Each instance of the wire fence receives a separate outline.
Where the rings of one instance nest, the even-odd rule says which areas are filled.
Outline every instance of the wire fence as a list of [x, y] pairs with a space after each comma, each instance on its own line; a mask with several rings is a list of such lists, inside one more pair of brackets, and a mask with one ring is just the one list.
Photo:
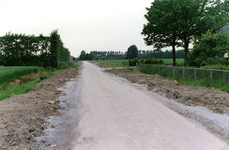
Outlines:
[[195, 80], [203, 79], [204, 78], [209, 80], [210, 81], [216, 81], [220, 80], [228, 83], [229, 81], [229, 71], [225, 70], [221, 70], [207, 69], [191, 68], [181, 67], [165, 66], [157, 65], [153, 65], [137, 64], [136, 66], [140, 68], [149, 66], [150, 67], [156, 68], [161, 71], [166, 71], [168, 75], [176, 76], [185, 78], [185, 77], [194, 79]]

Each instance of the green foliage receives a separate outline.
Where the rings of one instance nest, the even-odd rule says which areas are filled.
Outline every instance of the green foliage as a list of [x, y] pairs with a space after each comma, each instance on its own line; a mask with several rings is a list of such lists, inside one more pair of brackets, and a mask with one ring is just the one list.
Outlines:
[[145, 62], [143, 58], [140, 58], [142, 59], [138, 62], [141, 64], [145, 64]]
[[81, 66], [77, 63], [79, 62], [63, 62], [65, 63], [61, 63], [59, 67], [59, 69], [65, 69], [74, 67], [78, 67]]
[[137, 49], [136, 45], [132, 45], [128, 48], [127, 53], [127, 58], [129, 59], [138, 58], [138, 47]]
[[135, 59], [129, 60], [129, 66], [136, 66], [136, 64], [139, 64], [139, 60], [137, 58], [133, 58]]
[[147, 74], [158, 74], [162, 76], [167, 77], [168, 75], [166, 71], [167, 70], [164, 70], [162, 66], [160, 67], [155, 67], [148, 66], [140, 68], [140, 71]]
[[[158, 50], [139, 50], [138, 53], [138, 58], [142, 58], [145, 59], [150, 57], [151, 58], [156, 58], [160, 59], [173, 58], [172, 51], [170, 50], [164, 50], [166, 51]], [[184, 58], [185, 52], [184, 54], [184, 50], [176, 50], [175, 57], [178, 58]]]
[[162, 67], [154, 67], [146, 66], [148, 67], [143, 67], [139, 70], [142, 72], [148, 74], [157, 74], [165, 77], [171, 80], [177, 80], [180, 84], [184, 84], [197, 86], [212, 87], [219, 89], [223, 91], [225, 91], [229, 93], [229, 84], [223, 80], [216, 80], [209, 82], [209, 79], [207, 78], [201, 78], [197, 80], [192, 79], [194, 78], [189, 77], [185, 77], [185, 78], [177, 76], [173, 76], [172, 74], [168, 74], [166, 70]]
[[80, 60], [85, 60], [85, 58], [86, 52], [83, 50], [82, 49], [80, 56], [79, 55]]
[[201, 34], [203, 35], [197, 39], [194, 44], [193, 51], [187, 55], [187, 57], [185, 58], [185, 62], [188, 66], [201, 67], [199, 66], [213, 65], [217, 64], [228, 65], [228, 61], [224, 58], [224, 54], [227, 52], [229, 41], [227, 34], [225, 32], [224, 34], [220, 33], [215, 34], [209, 31], [205, 34]]
[[67, 66], [68, 66], [66, 62], [62, 63], [59, 65], [60, 70], [61, 69], [67, 68]]
[[70, 55], [70, 51], [69, 53], [68, 49], [63, 46], [63, 43], [61, 39], [59, 33], [58, 35], [58, 30], [55, 30], [51, 32], [50, 39], [51, 44], [50, 49], [51, 52], [50, 61], [54, 63], [51, 64], [52, 67], [57, 67], [58, 61], [69, 61]]
[[35, 35], [28, 36], [20, 34], [14, 34], [8, 33], [4, 36], [0, 37], [0, 65], [9, 66], [41, 66], [45, 67], [49, 66], [56, 67], [57, 65], [57, 61], [65, 61], [69, 60], [70, 53], [67, 49], [63, 47], [63, 44], [57, 32], [57, 30], [55, 30], [51, 33], [50, 37], [44, 36], [42, 34], [38, 36], [33, 36]]
[[159, 60], [156, 58], [151, 58], [153, 59], [149, 58], [145, 60], [145, 64], [164, 64], [163, 60]]
[[80, 60], [96, 60], [97, 58], [100, 59], [97, 57], [96, 56], [92, 51], [90, 54], [87, 53], [83, 50], [81, 51]]
[[[126, 54], [120, 51], [91, 51], [90, 54], [94, 55], [93, 58], [94, 56], [96, 60], [102, 60], [111, 59], [113, 60], [124, 59]], [[86, 59], [82, 59], [82, 58], [79, 60], [84, 60]], [[85, 52], [84, 55], [86, 55], [86, 52], [84, 51]]]
[[200, 68], [206, 69], [210, 69], [223, 70], [229, 70], [229, 67], [225, 65], [219, 64], [214, 65], [203, 66]]
[[147, 45], [152, 45], [158, 49], [165, 47], [172, 46], [173, 59], [174, 59], [173, 65], [175, 65], [175, 47], [184, 47], [186, 55], [188, 54], [188, 48], [189, 44], [193, 39], [194, 36], [199, 36], [204, 33], [209, 29], [215, 31], [220, 28], [224, 25], [229, 21], [228, 13], [223, 9], [224, 3], [218, 0], [214, 0], [210, 1], [206, 0], [155, 0], [152, 4], [150, 8], [146, 8], [148, 13], [144, 16], [148, 22], [143, 28], [142, 33], [145, 37], [144, 40]]

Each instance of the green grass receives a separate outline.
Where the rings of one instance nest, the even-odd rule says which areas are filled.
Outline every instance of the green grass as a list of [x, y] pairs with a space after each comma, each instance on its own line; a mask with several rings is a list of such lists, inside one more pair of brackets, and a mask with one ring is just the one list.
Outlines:
[[25, 67], [20, 67], [22, 66], [16, 67], [5, 67], [1, 66], [0, 69], [0, 84], [5, 83], [3, 82], [8, 82], [13, 79], [15, 79], [19, 77], [27, 74], [36, 73], [42, 71], [46, 70], [44, 69], [46, 68], [33, 66]]
[[170, 75], [172, 74], [168, 74], [166, 70], [163, 70], [161, 67], [157, 68], [147, 67], [144, 67], [140, 68], [140, 71], [147, 74], [157, 74], [163, 76], [168, 79], [172, 80], [176, 80], [181, 84], [192, 85], [196, 86], [213, 87], [220, 90], [225, 91], [229, 93], [229, 84], [226, 82], [221, 80], [209, 81], [209, 79], [205, 78], [200, 79], [196, 80], [193, 79], [189, 77], [184, 77], [186, 78]]
[[[20, 94], [25, 94], [36, 86], [34, 85], [44, 79], [46, 79], [50, 77], [54, 74], [59, 72], [64, 69], [74, 67], [78, 67], [81, 65], [77, 62], [72, 62], [74, 63], [67, 63], [67, 67], [66, 65], [65, 68], [61, 69], [49, 68], [46, 69], [41, 67], [0, 67], [0, 71], [4, 71], [7, 72], [8, 76], [13, 77], [12, 79], [8, 78], [0, 84], [1, 89], [0, 90], [0, 101], [10, 97], [11, 94], [19, 95]], [[24, 75], [32, 73], [36, 73], [41, 72], [39, 71], [43, 71], [44, 72], [42, 76], [41, 75], [39, 79], [34, 79], [34, 80], [19, 84], [18, 84], [11, 86], [7, 86], [6, 81], [7, 82], [8, 82], [13, 79], [15, 79]], [[24, 69], [26, 73], [24, 74], [14, 75], [11, 75], [10, 72], [5, 71], [7, 70], [12, 70], [10, 71], [14, 74], [19, 70], [23, 70]], [[26, 70], [26, 69], [31, 70], [29, 71]], [[3, 77], [3, 72], [2, 75]], [[32, 72], [30, 71], [32, 70]], [[5, 84], [6, 86], [4, 86]], [[31, 69], [28, 69], [29, 68]]]
[[[127, 60], [99, 60], [96, 62], [99, 62], [101, 64], [114, 67], [125, 67], [122, 65], [122, 61], [129, 61]], [[165, 64], [173, 63], [173, 59], [157, 59], [159, 60], [163, 60]], [[176, 59], [176, 61], [179, 65], [179, 63], [184, 63], [184, 59]], [[140, 62], [140, 59], [139, 60]]]
[[32, 89], [35, 88], [35, 84], [41, 81], [42, 80], [50, 77], [54, 74], [62, 70], [57, 70], [53, 72], [47, 72], [38, 79], [36, 79], [32, 81], [27, 83], [23, 83], [19, 85], [16, 85], [14, 86], [0, 91], [0, 101], [5, 100], [3, 99], [9, 98], [11, 94], [17, 95], [22, 94], [24, 94], [28, 92]]
[[[165, 64], [173, 63], [173, 59], [160, 59], [158, 60], [163, 60]], [[180, 59], [176, 59], [176, 63], [184, 63], [184, 59], [182, 58], [178, 58]]]
[[124, 67], [124, 65], [122, 65], [122, 61], [129, 61], [127, 60], [100, 60], [96, 61], [99, 62], [101, 64], [114, 67]]

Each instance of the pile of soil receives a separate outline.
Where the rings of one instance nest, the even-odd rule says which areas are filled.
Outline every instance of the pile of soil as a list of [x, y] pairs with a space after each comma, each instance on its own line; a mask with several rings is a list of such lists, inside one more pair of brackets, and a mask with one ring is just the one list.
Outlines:
[[36, 84], [36, 88], [33, 89], [29, 92], [25, 94], [19, 95], [11, 95], [10, 98], [4, 100], [0, 102], [0, 150], [9, 149], [17, 149], [30, 150], [39, 149], [36, 143], [35, 137], [41, 136], [47, 125], [44, 119], [52, 115], [61, 115], [57, 110], [61, 109], [59, 105], [58, 97], [64, 94], [56, 88], [64, 86], [68, 80], [77, 76], [78, 72], [78, 68], [70, 68], [55, 74], [48, 79], [44, 79], [39, 83]]
[[206, 107], [214, 112], [222, 114], [229, 114], [229, 93], [213, 88], [200, 87], [188, 85], [180, 84], [176, 80], [174, 81], [169, 80], [161, 76], [156, 74], [154, 75], [148, 75], [137, 71], [118, 69], [113, 69], [109, 70], [106, 70], [106, 71], [127, 79], [131, 82], [141, 84], [146, 84], [148, 85], [148, 89], [170, 99], [173, 99], [179, 102], [189, 106], [202, 106]]

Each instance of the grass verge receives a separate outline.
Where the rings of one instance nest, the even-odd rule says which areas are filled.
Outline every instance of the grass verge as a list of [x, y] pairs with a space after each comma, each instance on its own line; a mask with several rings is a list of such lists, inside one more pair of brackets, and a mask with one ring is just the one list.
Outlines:
[[192, 85], [196, 86], [213, 87], [220, 90], [225, 91], [229, 93], [229, 84], [228, 84], [224, 81], [221, 80], [209, 81], [209, 79], [205, 78], [200, 79], [196, 80], [193, 79], [189, 77], [182, 78], [184, 77], [174, 76], [172, 75], [167, 73], [166, 70], [165, 70], [158, 68], [153, 68], [148, 66], [146, 67], [139, 68], [142, 73], [151, 74], [157, 74], [166, 77], [168, 79], [172, 80], [176, 80], [181, 84]]
[[5, 100], [3, 99], [9, 98], [11, 94], [17, 95], [22, 94], [24, 94], [28, 92], [32, 89], [35, 88], [35, 84], [39, 82], [44, 79], [46, 79], [50, 77], [56, 73], [60, 72], [62, 70], [73, 67], [78, 67], [81, 65], [77, 62], [72, 62], [74, 63], [67, 63], [67, 67], [66, 65], [65, 68], [59, 69], [50, 68], [46, 69], [43, 73], [38, 79], [26, 80], [20, 84], [10, 85], [7, 83], [3, 83], [0, 87], [1, 87], [0, 92], [0, 101]]

